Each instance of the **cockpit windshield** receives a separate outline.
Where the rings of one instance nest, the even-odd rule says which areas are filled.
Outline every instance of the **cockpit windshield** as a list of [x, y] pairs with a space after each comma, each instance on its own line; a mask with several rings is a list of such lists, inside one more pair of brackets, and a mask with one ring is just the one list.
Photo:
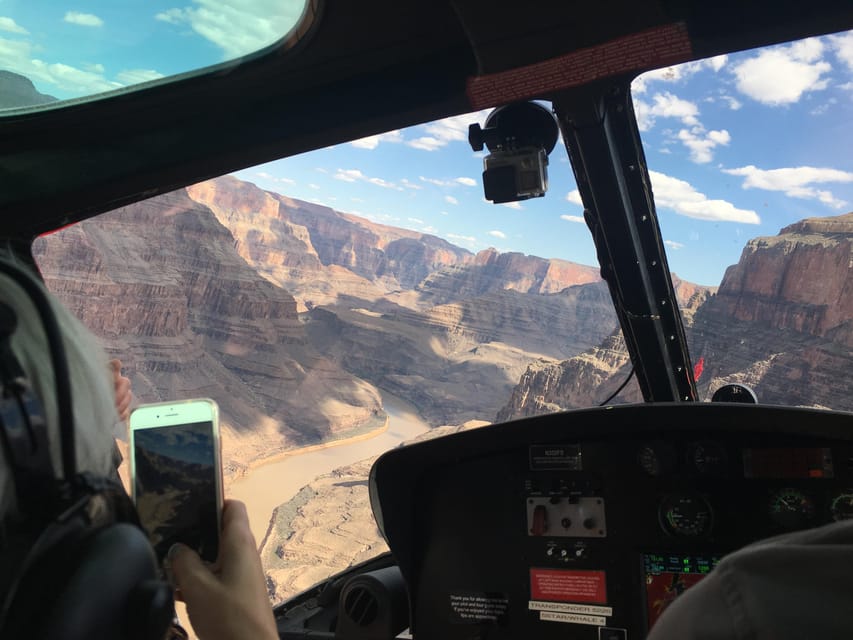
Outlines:
[[[253, 167], [116, 210], [38, 239], [33, 250], [50, 288], [103, 340], [111, 355], [122, 360], [139, 402], [206, 396], [216, 398], [222, 410], [226, 493], [247, 502], [267, 573], [270, 598], [278, 603], [330, 575], [386, 549], [369, 510], [366, 477], [379, 453], [413, 439], [609, 401], [632, 370], [565, 150], [560, 143], [550, 157], [549, 195], [499, 207], [483, 201], [481, 156], [467, 146], [467, 126], [489, 113], [479, 112], [382, 134]], [[702, 400], [730, 381], [751, 385], [763, 402], [853, 409], [846, 386], [853, 369], [853, 304], [851, 270], [853, 172], [843, 143], [850, 119], [853, 36], [848, 33], [659, 70], [637, 78], [632, 89], [661, 226]], [[612, 402], [641, 401], [638, 386], [632, 381]]]

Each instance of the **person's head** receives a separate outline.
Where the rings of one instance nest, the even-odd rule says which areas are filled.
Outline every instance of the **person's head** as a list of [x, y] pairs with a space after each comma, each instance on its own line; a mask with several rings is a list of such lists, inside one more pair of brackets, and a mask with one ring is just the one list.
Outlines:
[[[107, 360], [93, 336], [29, 274], [5, 256], [0, 256], [0, 381], [3, 391], [0, 419], [0, 603], [0, 637], [34, 637], [55, 639], [122, 638], [162, 639], [173, 615], [171, 588], [159, 578], [155, 554], [136, 517], [136, 512], [115, 474], [113, 426], [117, 419], [112, 375]], [[71, 452], [60, 433], [70, 414], [76, 448], [75, 465], [68, 464]], [[64, 354], [68, 372], [53, 368], [59, 353]], [[68, 406], [69, 394], [72, 410], [60, 415], [62, 405]]]
[[[60, 328], [69, 367], [71, 389], [73, 400], [77, 465], [78, 471], [88, 471], [100, 476], [110, 476], [114, 471], [112, 428], [117, 419], [110, 371], [107, 358], [90, 332], [54, 298], [48, 294]], [[42, 405], [45, 413], [52, 460], [58, 478], [60, 469], [60, 442], [54, 374], [47, 340], [41, 319], [28, 293], [8, 275], [0, 273], [0, 301], [12, 309], [17, 317], [17, 327], [10, 339], [11, 347]], [[0, 520], [18, 512], [15, 496], [14, 477], [9, 466], [5, 447], [0, 447]], [[0, 256], [8, 262], [9, 256]]]

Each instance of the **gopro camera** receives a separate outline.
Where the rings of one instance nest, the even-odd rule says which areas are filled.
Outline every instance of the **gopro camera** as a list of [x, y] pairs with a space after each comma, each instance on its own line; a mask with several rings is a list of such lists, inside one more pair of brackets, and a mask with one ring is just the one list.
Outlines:
[[499, 107], [490, 114], [483, 129], [476, 123], [469, 126], [469, 143], [475, 152], [487, 147], [491, 153], [484, 158], [483, 185], [486, 199], [496, 203], [517, 201], [544, 196], [548, 187], [548, 155], [553, 149], [558, 138], [558, 127], [553, 115], [545, 108], [531, 101]]

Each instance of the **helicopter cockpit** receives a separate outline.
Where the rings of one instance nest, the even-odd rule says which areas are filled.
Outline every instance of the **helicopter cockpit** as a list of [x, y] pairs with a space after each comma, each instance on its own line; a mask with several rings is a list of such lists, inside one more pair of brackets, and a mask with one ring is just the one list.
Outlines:
[[[0, 7], [0, 226], [4, 238], [126, 366], [140, 400], [203, 396], [222, 398], [226, 493], [248, 503], [281, 639], [567, 638], [609, 640], [644, 638], [676, 598], [708, 576], [726, 555], [760, 540], [853, 518], [853, 417], [848, 384], [853, 367], [853, 214], [844, 214], [853, 173], [842, 147], [853, 109], [853, 10], [825, 0], [809, 3], [614, 2], [603, 4], [539, 0], [520, 6], [475, 0], [393, 2], [193, 0], [182, 7], [160, 2], [143, 15], [91, 3], [91, 12]], [[688, 80], [716, 75], [719, 84], [687, 96]], [[112, 69], [102, 47], [125, 38]], [[737, 129], [725, 119], [736, 112], [750, 115]], [[812, 125], [790, 124], [796, 108]], [[130, 50], [150, 57], [125, 63]], [[678, 165], [695, 167], [689, 182]]]

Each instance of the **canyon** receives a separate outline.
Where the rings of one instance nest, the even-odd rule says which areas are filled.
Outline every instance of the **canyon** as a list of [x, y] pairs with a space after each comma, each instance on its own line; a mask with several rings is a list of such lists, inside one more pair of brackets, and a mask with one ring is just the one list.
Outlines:
[[[51, 290], [100, 337], [110, 355], [121, 358], [141, 402], [207, 395], [221, 403], [227, 487], [273, 466], [282, 453], [381, 433], [388, 418], [382, 393], [402, 397], [435, 435], [460, 428], [440, 425], [480, 425], [597, 404], [612, 394], [629, 374], [631, 366], [606, 287], [593, 267], [490, 249], [472, 253], [435, 236], [389, 226], [268, 191], [228, 175], [129, 206], [38, 239], [32, 250]], [[693, 360], [704, 364], [697, 386], [703, 399], [727, 381], [751, 385], [763, 402], [852, 409], [845, 385], [853, 368], [853, 308], [850, 271], [853, 254], [853, 213], [832, 218], [810, 218], [785, 228], [777, 236], [752, 239], [717, 288], [701, 286], [673, 277]], [[365, 478], [374, 455], [320, 474], [306, 471], [293, 495], [280, 495], [269, 523], [257, 524], [271, 598], [278, 601], [385, 548], [369, 510]], [[633, 381], [613, 401], [641, 401], [639, 389]]]
[[[777, 236], [755, 238], [747, 243], [737, 264], [730, 266], [717, 290], [692, 291], [692, 286], [675, 281], [685, 321], [688, 345], [694, 363], [704, 364], [696, 385], [700, 398], [707, 399], [723, 384], [736, 382], [751, 386], [762, 403], [853, 410], [849, 381], [853, 365], [853, 213], [827, 218], [809, 218], [783, 228]], [[530, 365], [506, 404], [495, 416], [499, 421], [586, 406], [590, 397], [606, 398], [630, 372], [630, 362], [622, 338], [613, 335], [586, 351], [556, 364]], [[637, 385], [632, 381], [616, 402], [641, 401]]]
[[435, 236], [378, 224], [328, 208], [262, 190], [228, 175], [116, 210], [38, 239], [32, 250], [49, 287], [103, 342], [109, 354], [121, 359], [140, 402], [209, 395], [220, 403], [227, 475], [236, 477], [279, 452], [374, 430], [384, 421], [379, 387], [409, 400], [431, 424], [457, 424], [474, 419], [492, 419], [530, 362], [557, 362], [589, 348], [615, 329], [616, 321], [607, 292], [594, 267], [489, 249], [475, 255]]

